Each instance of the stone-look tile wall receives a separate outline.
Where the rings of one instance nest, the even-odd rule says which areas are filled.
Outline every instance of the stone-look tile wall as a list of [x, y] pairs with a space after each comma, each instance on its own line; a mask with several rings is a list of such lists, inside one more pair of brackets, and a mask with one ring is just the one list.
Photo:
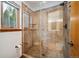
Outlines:
[[[63, 54], [64, 38], [63, 40], [63, 29], [60, 29], [60, 31], [47, 31], [48, 26], [47, 28], [48, 24], [47, 26], [48, 23], [46, 22], [48, 21], [47, 18], [48, 20], [47, 15], [48, 14], [44, 11], [39, 12], [35, 13], [33, 21], [33, 23], [37, 24], [36, 28], [39, 29], [35, 32], [33, 32], [33, 39], [34, 43], [38, 45], [39, 46], [41, 50], [40, 53], [41, 54], [40, 57], [64, 57]], [[64, 27], [61, 25], [64, 23], [62, 23], [58, 25], [58, 28]], [[40, 42], [42, 44], [39, 44]], [[37, 43], [35, 43], [36, 41]], [[59, 25], [60, 25], [60, 26], [59, 27]], [[42, 47], [40, 47], [40, 46], [41, 46]], [[45, 56], [42, 56], [43, 55]], [[39, 43], [38, 43], [38, 42], [39, 42]]]
[[32, 48], [32, 32], [30, 31], [24, 31], [24, 41], [23, 45], [24, 53], [28, 53], [27, 52], [30, 48], [31, 46]]
[[47, 46], [48, 50], [47, 57], [64, 57], [63, 54], [63, 49], [64, 43], [63, 36], [63, 32], [61, 31], [51, 31], [53, 32], [49, 32], [49, 34], [48, 34], [50, 38], [49, 37], [47, 44], [48, 42], [48, 48]]

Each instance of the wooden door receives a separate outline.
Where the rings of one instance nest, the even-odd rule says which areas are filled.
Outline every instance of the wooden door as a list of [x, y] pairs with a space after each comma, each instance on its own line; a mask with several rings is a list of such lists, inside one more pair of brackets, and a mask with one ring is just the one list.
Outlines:
[[71, 4], [70, 11], [71, 9], [70, 16], [70, 38], [73, 44], [71, 44], [71, 46], [69, 48], [69, 53], [70, 57], [79, 57], [79, 1], [74, 1], [69, 4]]

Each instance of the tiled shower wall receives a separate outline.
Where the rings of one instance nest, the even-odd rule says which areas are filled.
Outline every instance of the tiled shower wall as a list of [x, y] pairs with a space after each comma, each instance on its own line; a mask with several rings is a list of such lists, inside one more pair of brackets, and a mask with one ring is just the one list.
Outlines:
[[49, 38], [47, 42], [48, 44], [48, 52], [47, 56], [50, 57], [63, 57], [63, 50], [64, 42], [63, 37], [62, 39], [63, 33], [60, 31], [51, 31], [53, 32], [49, 32], [49, 34], [48, 34], [50, 38]]
[[[48, 18], [47, 18], [47, 12], [44, 11], [41, 11], [41, 12], [36, 12], [33, 14], [33, 23], [36, 24], [33, 28], [38, 29], [36, 31], [33, 31], [33, 43], [35, 46], [39, 46], [39, 48], [40, 50], [39, 50], [39, 54], [38, 55], [39, 55], [39, 57], [65, 57], [63, 56], [63, 46], [64, 46], [64, 39], [63, 39], [63, 29], [58, 31], [48, 31], [48, 27], [47, 27], [48, 25], [47, 24], [49, 23], [47, 22], [48, 21]], [[61, 23], [63, 25], [63, 22]], [[61, 26], [58, 26], [61, 27]], [[62, 26], [63, 27], [63, 26]], [[37, 50], [37, 49], [36, 50]], [[40, 54], [40, 55], [39, 54]]]

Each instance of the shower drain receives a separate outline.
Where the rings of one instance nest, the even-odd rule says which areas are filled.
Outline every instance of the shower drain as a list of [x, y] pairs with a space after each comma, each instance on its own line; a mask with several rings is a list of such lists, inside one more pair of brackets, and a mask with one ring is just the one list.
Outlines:
[[42, 54], [42, 56], [45, 56], [45, 54]]

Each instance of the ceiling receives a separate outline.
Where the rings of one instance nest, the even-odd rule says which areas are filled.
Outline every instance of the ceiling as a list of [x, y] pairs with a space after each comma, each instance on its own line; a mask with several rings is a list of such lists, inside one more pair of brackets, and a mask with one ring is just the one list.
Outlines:
[[42, 9], [49, 8], [57, 5], [63, 2], [64, 1], [25, 1], [25, 3], [31, 10], [36, 11]]

